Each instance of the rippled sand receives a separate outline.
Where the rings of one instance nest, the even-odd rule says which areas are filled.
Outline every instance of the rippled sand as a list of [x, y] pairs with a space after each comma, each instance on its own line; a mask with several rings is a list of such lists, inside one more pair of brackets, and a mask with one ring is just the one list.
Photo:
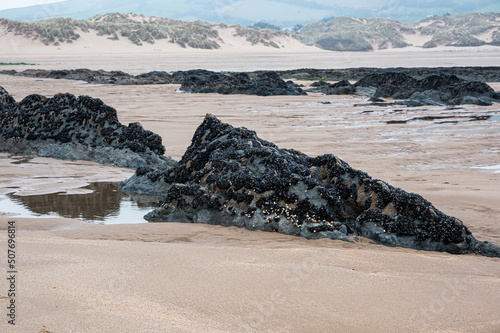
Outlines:
[[[385, 247], [364, 242], [353, 244], [328, 240], [309, 240], [272, 233], [194, 224], [175, 224], [98, 225], [63, 218], [35, 219], [19, 218], [0, 212], [3, 230], [7, 220], [16, 220], [19, 249], [19, 293], [16, 298], [18, 306], [19, 332], [115, 331], [158, 332], [489, 332], [500, 331], [500, 260], [472, 255], [454, 255]], [[118, 110], [119, 119], [124, 123], [137, 121], [163, 137], [168, 154], [179, 160], [206, 113], [213, 113], [225, 122], [255, 130], [259, 136], [285, 148], [294, 148], [310, 155], [333, 153], [353, 166], [403, 189], [421, 194], [439, 209], [462, 220], [478, 239], [500, 244], [500, 171], [500, 106], [482, 107], [468, 105], [455, 108], [438, 107], [368, 106], [365, 97], [325, 95], [262, 97], [255, 96], [177, 93], [178, 85], [142, 86], [100, 86], [71, 81], [0, 76], [0, 84], [19, 101], [28, 94], [37, 93], [50, 96], [63, 91], [97, 97]], [[15, 192], [24, 195], [68, 191], [77, 195], [78, 189], [94, 181], [115, 181], [127, 178], [134, 170], [113, 168], [86, 162], [72, 162], [38, 158], [15, 164], [16, 158], [0, 154], [0, 194]], [[140, 71], [151, 66], [139, 61], [121, 62], [123, 71]], [[199, 63], [189, 58], [168, 66], [199, 68]], [[5, 287], [0, 289], [0, 303], [7, 304]], [[6, 251], [6, 230], [0, 232], [0, 241]], [[63, 60], [55, 58], [56, 67], [67, 68]], [[0, 323], [0, 332], [9, 329], [4, 318]], [[232, 67], [239, 59], [227, 58], [227, 66]], [[421, 56], [421, 66], [434, 55]], [[391, 66], [379, 58], [377, 66]], [[449, 65], [461, 65], [460, 59], [454, 59]], [[83, 60], [80, 67], [93, 67]], [[493, 87], [500, 91], [500, 84], [494, 82]], [[168, 60], [155, 64], [161, 68]], [[371, 65], [376, 57], [365, 61]]]

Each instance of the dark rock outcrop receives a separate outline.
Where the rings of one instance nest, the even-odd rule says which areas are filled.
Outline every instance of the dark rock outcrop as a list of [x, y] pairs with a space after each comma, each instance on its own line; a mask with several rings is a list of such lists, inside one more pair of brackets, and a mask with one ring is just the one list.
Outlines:
[[367, 87], [378, 87], [385, 84], [395, 86], [400, 86], [405, 84], [411, 81], [412, 82], [417, 81], [404, 73], [392, 72], [387, 73], [379, 74], [371, 74], [364, 77], [356, 82], [354, 86]]
[[433, 105], [455, 105], [468, 104], [491, 105], [493, 101], [500, 102], [497, 98], [495, 91], [486, 83], [475, 81], [471, 82], [460, 78], [455, 75], [449, 75], [445, 74], [428, 76], [420, 80], [411, 77], [403, 73], [389, 72], [389, 73], [369, 75], [355, 83], [355, 87], [375, 87], [376, 91], [373, 97], [379, 97], [405, 100], [398, 103], [410, 106]]
[[161, 71], [154, 71], [137, 75], [136, 76], [120, 71], [112, 71], [98, 70], [82, 69], [60, 70], [51, 70], [29, 69], [24, 71], [13, 74], [13, 75], [18, 76], [38, 78], [65, 79], [72, 80], [79, 80], [94, 84], [134, 85], [155, 84], [165, 84], [176, 83], [171, 74]]
[[412, 77], [402, 72], [384, 72], [378, 73], [370, 74], [362, 78], [352, 85], [346, 80], [342, 80], [334, 84], [331, 84], [322, 80], [311, 84], [311, 89], [307, 91], [320, 92], [329, 95], [355, 94], [368, 96], [372, 100], [380, 100], [380, 98], [390, 98], [403, 101], [398, 101], [395, 103], [410, 106], [435, 105], [456, 105], [467, 104], [490, 105], [494, 102], [500, 102], [500, 93], [493, 90], [490, 86], [483, 82], [475, 81], [468, 81], [455, 75], [443, 74], [433, 74], [419, 80]]
[[139, 168], [134, 176], [121, 185], [126, 188], [135, 187], [143, 192], [167, 194], [156, 209], [144, 217], [150, 221], [197, 222], [272, 231], [309, 238], [323, 238], [340, 239], [352, 242], [359, 235], [389, 246], [399, 246], [424, 250], [444, 251], [457, 254], [472, 253], [500, 257], [500, 248], [487, 242], [478, 242], [460, 220], [442, 213], [429, 202], [417, 194], [409, 193], [352, 168], [345, 162], [333, 155], [324, 155], [313, 158], [294, 150], [281, 149], [271, 143], [257, 137], [256, 132], [243, 128], [236, 128], [221, 122], [214, 116], [208, 115], [195, 133], [191, 144], [178, 164], [169, 170]]
[[[500, 82], [500, 67], [496, 66], [483, 67], [477, 66], [470, 66], [466, 67], [434, 67], [430, 68], [424, 67], [402, 68], [404, 67], [392, 68], [381, 68], [369, 67], [338, 69], [326, 69], [304, 68], [289, 70], [275, 71], [283, 80], [311, 80], [311, 79], [331, 81], [339, 81], [344, 80], [356, 81], [372, 74], [382, 74], [392, 72], [403, 73], [409, 76], [416, 77], [426, 77], [432, 75], [455, 75], [468, 81], [495, 82]], [[194, 71], [178, 71], [170, 73], [162, 71], [156, 71], [140, 74], [136, 76], [118, 71], [109, 71], [84, 69], [62, 70], [49, 70], [29, 69], [21, 72], [14, 70], [1, 70], [0, 74], [42, 78], [52, 78], [82, 80], [90, 83], [109, 84], [168, 84], [172, 83], [181, 84], [184, 76]], [[249, 74], [253, 75], [265, 72], [263, 71], [256, 71]]]
[[192, 71], [184, 72], [180, 91], [192, 93], [206, 93], [233, 94], [241, 94], [265, 96], [280, 95], [305, 95], [306, 93], [297, 85], [290, 81], [286, 82], [279, 77], [275, 72], [265, 72], [257, 74], [251, 78], [245, 73], [220, 73], [203, 70]]
[[165, 167], [174, 163], [164, 156], [165, 150], [160, 136], [150, 131], [143, 129], [139, 123], [132, 123], [127, 126], [122, 125], [118, 120], [116, 109], [106, 105], [100, 100], [85, 96], [76, 97], [70, 94], [59, 94], [49, 99], [40, 95], [29, 95], [18, 103], [0, 86], [0, 151], [26, 155], [31, 155], [64, 159], [76, 159], [96, 161], [100, 163], [125, 167], [137, 167], [147, 165], [156, 165]]
[[383, 74], [391, 72], [402, 73], [412, 77], [426, 77], [432, 75], [455, 75], [468, 81], [495, 82], [500, 82], [500, 66], [486, 66], [482, 67], [478, 66], [458, 67], [417, 67], [407, 68], [403, 67], [389, 68], [361, 67], [360, 68], [328, 69], [304, 68], [290, 70], [276, 71], [284, 79], [294, 79], [298, 80], [305, 79], [309, 80], [314, 79], [318, 80], [321, 79], [328, 81], [336, 81], [345, 80], [356, 81], [372, 74]]
[[354, 85], [358, 90], [362, 87], [376, 89], [372, 97], [377, 98], [391, 98], [404, 101], [399, 101], [396, 103], [410, 106], [437, 105], [456, 105], [467, 104], [490, 105], [494, 102], [500, 102], [499, 95], [490, 86], [485, 83], [476, 81], [469, 81], [462, 79], [455, 75], [442, 74], [431, 75], [419, 80], [400, 72], [389, 72], [381, 74], [371, 74], [357, 81]]
[[181, 91], [193, 93], [245, 94], [252, 95], [268, 96], [275, 95], [305, 95], [306, 93], [297, 85], [290, 81], [284, 82], [276, 72], [266, 72], [258, 73], [251, 78], [245, 73], [230, 73], [216, 72], [205, 70], [199, 70], [177, 71], [172, 73], [168, 73], [163, 71], [154, 71], [137, 75], [133, 75], [118, 71], [91, 70], [87, 69], [59, 70], [46, 70], [30, 69], [22, 72], [0, 72], [4, 74], [27, 77], [60, 79], [79, 80], [95, 84], [134, 85], [157, 84], [181, 84]]
[[[134, 85], [153, 84], [181, 84], [180, 91], [196, 93], [243, 94], [266, 96], [275, 95], [303, 95], [307, 94], [299, 86], [291, 81], [285, 81], [280, 77], [293, 77], [297, 79], [320, 76], [322, 80], [311, 85], [310, 91], [332, 95], [355, 94], [377, 98], [381, 97], [402, 100], [396, 103], [411, 106], [434, 105], [456, 105], [467, 104], [490, 105], [494, 102], [500, 102], [500, 92], [496, 92], [480, 79], [500, 82], [500, 67], [459, 68], [402, 68], [386, 69], [368, 68], [333, 70], [305, 69], [276, 72], [256, 72], [251, 77], [245, 73], [214, 72], [205, 70], [178, 71], [171, 73], [155, 71], [134, 76], [120, 71], [110, 71], [81, 69], [67, 70], [40, 70], [30, 69], [13, 75], [44, 78], [82, 80], [94, 84]], [[339, 82], [332, 84], [325, 82], [322, 76], [338, 78], [340, 75], [344, 75]], [[347, 79], [360, 79], [352, 86]], [[12, 71], [5, 71], [0, 73], [12, 75]], [[417, 81], [414, 76], [425, 77]], [[360, 78], [360, 74], [367, 74]]]
[[309, 90], [315, 92], [320, 92], [324, 94], [331, 95], [347, 95], [356, 93], [356, 89], [349, 81], [345, 80], [341, 80], [341, 81], [331, 84], [327, 82], [323, 81], [317, 81], [310, 85], [311, 89]]

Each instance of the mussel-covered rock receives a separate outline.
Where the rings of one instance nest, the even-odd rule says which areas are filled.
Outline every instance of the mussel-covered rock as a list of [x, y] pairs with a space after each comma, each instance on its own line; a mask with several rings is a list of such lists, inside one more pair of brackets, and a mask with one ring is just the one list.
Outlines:
[[[356, 81], [372, 74], [382, 74], [392, 72], [403, 73], [412, 77], [426, 77], [432, 75], [456, 75], [469, 81], [494, 82], [500, 82], [500, 66], [481, 67], [468, 66], [466, 67], [441, 67], [379, 68], [370, 67], [335, 69], [326, 69], [304, 68], [289, 70], [275, 71], [282, 79], [295, 79], [299, 80], [322, 79], [329, 81], [338, 81], [345, 80]], [[137, 75], [133, 75], [117, 71], [92, 70], [88, 69], [54, 70], [50, 70], [30, 69], [19, 72], [10, 68], [9, 70], [0, 70], [0, 74], [45, 78], [59, 78], [79, 80], [103, 84], [161, 84], [176, 83], [181, 84], [185, 76], [193, 72], [192, 70], [168, 73], [163, 71], [154, 71]], [[264, 71], [256, 71], [251, 74], [261, 73]]]
[[380, 98], [389, 98], [404, 100], [397, 103], [409, 106], [434, 105], [456, 105], [467, 104], [490, 105], [494, 102], [500, 102], [499, 95], [490, 86], [483, 82], [475, 81], [468, 81], [455, 75], [445, 74], [433, 74], [419, 80], [399, 72], [388, 72], [386, 73], [369, 75], [363, 78], [353, 85], [357, 87], [370, 87], [377, 88], [373, 97]]
[[0, 86], [0, 151], [5, 151], [13, 153], [67, 159], [78, 159], [95, 161], [100, 163], [126, 167], [136, 167], [148, 165], [154, 165], [164, 167], [173, 163], [169, 158], [164, 157], [165, 149], [160, 136], [150, 131], [143, 129], [139, 123], [132, 123], [127, 126], [121, 124], [118, 119], [116, 110], [104, 104], [101, 100], [85, 96], [76, 96], [69, 94], [59, 94], [49, 99], [40, 95], [29, 95], [18, 103]]
[[80, 69], [58, 70], [28, 69], [21, 72], [14, 72], [10, 75], [29, 77], [42, 78], [78, 80], [84, 81], [89, 83], [100, 84], [127, 85], [161, 84], [169, 84], [175, 82], [171, 74], [161, 71], [154, 71], [137, 75], [136, 76], [120, 71], [110, 71], [100, 70]]
[[341, 81], [331, 84], [327, 82], [323, 81], [317, 81], [310, 85], [311, 91], [316, 92], [320, 92], [324, 94], [331, 95], [347, 95], [356, 93], [356, 89], [349, 81], [345, 80], [341, 80]]
[[272, 143], [259, 138], [254, 131], [225, 124], [208, 114], [196, 131], [190, 145], [179, 163], [170, 169], [163, 171], [145, 168], [138, 169], [136, 175], [122, 185], [165, 196], [157, 208], [144, 217], [150, 221], [197, 222], [272, 231], [312, 238], [328, 238], [352, 241], [357, 236], [363, 236], [385, 245], [457, 253], [476, 253], [491, 256], [500, 256], [500, 248], [488, 243], [478, 242], [461, 221], [438, 210], [429, 202], [420, 196], [392, 186], [383, 181], [371, 178], [368, 174], [352, 168], [345, 162], [331, 154], [312, 157], [291, 149], [281, 149]]
[[[433, 105], [454, 105], [467, 104], [490, 105], [494, 102], [500, 102], [500, 92], [496, 92], [483, 80], [499, 81], [500, 67], [450, 67], [448, 68], [366, 68], [325, 70], [317, 69], [301, 69], [288, 71], [256, 72], [250, 75], [240, 72], [216, 72], [205, 70], [191, 70], [168, 73], [163, 71], [154, 71], [137, 75], [133, 75], [119, 71], [92, 70], [88, 69], [54, 70], [28, 69], [18, 73], [14, 70], [0, 71], [0, 74], [44, 78], [81, 80], [91, 83], [121, 85], [167, 84], [181, 84], [180, 91], [198, 93], [243, 94], [266, 96], [277, 95], [303, 95], [307, 93], [292, 81], [283, 81], [283, 77], [308, 79], [312, 77], [323, 78], [337, 82], [333, 84], [322, 81], [313, 83], [308, 91], [319, 92], [329, 95], [344, 95], [353, 94], [366, 95], [372, 98], [392, 98], [400, 101], [395, 103], [410, 106]], [[348, 80], [358, 80], [353, 86]]]
[[15, 99], [2, 87], [0, 87], [0, 108], [6, 107], [7, 105], [15, 103]]
[[[182, 76], [178, 79], [182, 81], [180, 91], [192, 93], [208, 93], [231, 94], [241, 94], [265, 96], [280, 95], [305, 95], [306, 93], [297, 85], [291, 81], [284, 82], [275, 72], [267, 72], [259, 73], [251, 78], [245, 73], [221, 73], [204, 70], [194, 70], [192, 71], [182, 72]], [[175, 73], [173, 77], [178, 77]]]
[[416, 79], [402, 72], [385, 72], [370, 74], [362, 78], [352, 85], [346, 79], [333, 84], [322, 81], [312, 83], [310, 91], [320, 92], [326, 94], [332, 95], [355, 94], [370, 95], [371, 99], [390, 98], [398, 100], [402, 100], [395, 103], [410, 106], [435, 105], [456, 105], [467, 104], [490, 105], [494, 102], [500, 102], [500, 93], [494, 91], [490, 86], [483, 82], [475, 81], [468, 81], [455, 75], [439, 73], [429, 75], [421, 79]]

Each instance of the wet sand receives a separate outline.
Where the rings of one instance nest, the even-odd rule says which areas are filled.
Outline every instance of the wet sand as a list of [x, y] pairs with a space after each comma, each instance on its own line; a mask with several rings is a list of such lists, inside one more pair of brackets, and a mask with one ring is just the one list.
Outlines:
[[99, 49], [98, 56], [88, 50], [66, 51], [54, 51], [55, 48], [41, 48], [33, 46], [33, 52], [28, 52], [24, 49], [16, 48], [0, 50], [0, 62], [6, 62], [36, 64], [36, 66], [2, 66], [1, 69], [9, 69], [22, 70], [30, 68], [53, 69], [61, 69], [82, 68], [124, 71], [131, 74], [138, 74], [150, 71], [171, 71], [197, 69], [236, 71], [275, 70], [284, 70], [302, 68], [348, 68], [371, 67], [413, 67], [468, 66], [498, 66], [500, 59], [500, 47], [484, 46], [476, 48], [440, 47], [433, 49], [424, 49], [417, 47], [412, 47], [401, 49], [390, 49], [367, 53], [361, 52], [340, 52], [326, 51], [319, 49], [299, 48], [276, 50], [252, 47], [239, 49], [235, 48], [218, 50], [177, 49], [163, 52], [148, 51], [124, 52], [123, 46], [116, 49], [104, 48]]
[[[332, 332], [500, 332], [500, 260], [472, 255], [454, 255], [380, 246], [364, 241], [356, 244], [327, 240], [309, 240], [277, 234], [194, 224], [176, 224], [97, 225], [69, 219], [23, 219], [0, 212], [3, 230], [8, 220], [16, 220], [19, 251], [19, 292], [17, 296], [19, 332], [38, 332], [44, 329], [50, 332], [130, 331], [147, 332]], [[121, 123], [140, 121], [144, 127], [162, 135], [169, 156], [180, 158], [206, 113], [216, 114], [222, 121], [255, 130], [259, 136], [285, 148], [294, 148], [310, 155], [333, 153], [353, 166], [402, 189], [421, 194], [439, 209], [462, 220], [478, 239], [500, 244], [500, 190], [500, 140], [500, 105], [485, 107], [467, 105], [456, 108], [436, 107], [407, 108], [403, 106], [375, 107], [365, 105], [366, 97], [325, 95], [261, 97], [255, 96], [177, 93], [178, 85], [142, 86], [99, 86], [73, 81], [0, 76], [0, 84], [18, 100], [33, 92], [49, 96], [62, 92], [91, 95], [116, 108]], [[36, 194], [78, 190], [90, 182], [126, 179], [134, 170], [111, 168], [87, 162], [71, 162], [37, 158], [15, 165], [15, 158], [3, 154], [0, 159], [0, 193]], [[165, 67], [168, 61], [158, 62], [155, 69], [139, 59], [119, 68], [127, 72], [152, 70]], [[390, 58], [365, 57], [367, 66], [391, 67]], [[205, 67], [188, 57], [174, 65], [180, 69]], [[423, 66], [435, 55], [422, 53], [414, 66]], [[453, 66], [466, 65], [457, 53], [453, 58], [444, 52]], [[239, 66], [240, 58], [228, 58], [227, 69]], [[53, 58], [54, 67], [71, 68], [61, 59]], [[0, 290], [0, 302], [8, 303], [5, 287]], [[0, 242], [6, 250], [6, 233], [4, 229], [0, 234]], [[111, 63], [104, 61], [102, 69], [115, 69]], [[424, 115], [436, 117], [432, 120], [414, 120]], [[0, 325], [0, 331], [9, 328], [4, 320]], [[485, 120], [473, 120], [478, 116], [491, 116]], [[500, 83], [491, 83], [495, 90], [500, 90]], [[83, 60], [80, 67], [93, 67]]]

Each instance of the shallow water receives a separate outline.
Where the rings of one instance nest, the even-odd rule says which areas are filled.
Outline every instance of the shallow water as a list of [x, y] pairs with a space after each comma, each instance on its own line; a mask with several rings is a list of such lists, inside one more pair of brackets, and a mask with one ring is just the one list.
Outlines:
[[82, 188], [93, 192], [89, 193], [77, 194], [55, 193], [41, 195], [21, 196], [12, 194], [0, 195], [0, 212], [11, 213], [16, 217], [40, 218], [57, 217], [73, 218], [93, 223], [112, 224], [147, 223], [143, 216], [154, 208], [160, 198], [156, 197], [133, 194], [122, 190], [118, 188], [118, 183], [110, 182], [96, 182]]

